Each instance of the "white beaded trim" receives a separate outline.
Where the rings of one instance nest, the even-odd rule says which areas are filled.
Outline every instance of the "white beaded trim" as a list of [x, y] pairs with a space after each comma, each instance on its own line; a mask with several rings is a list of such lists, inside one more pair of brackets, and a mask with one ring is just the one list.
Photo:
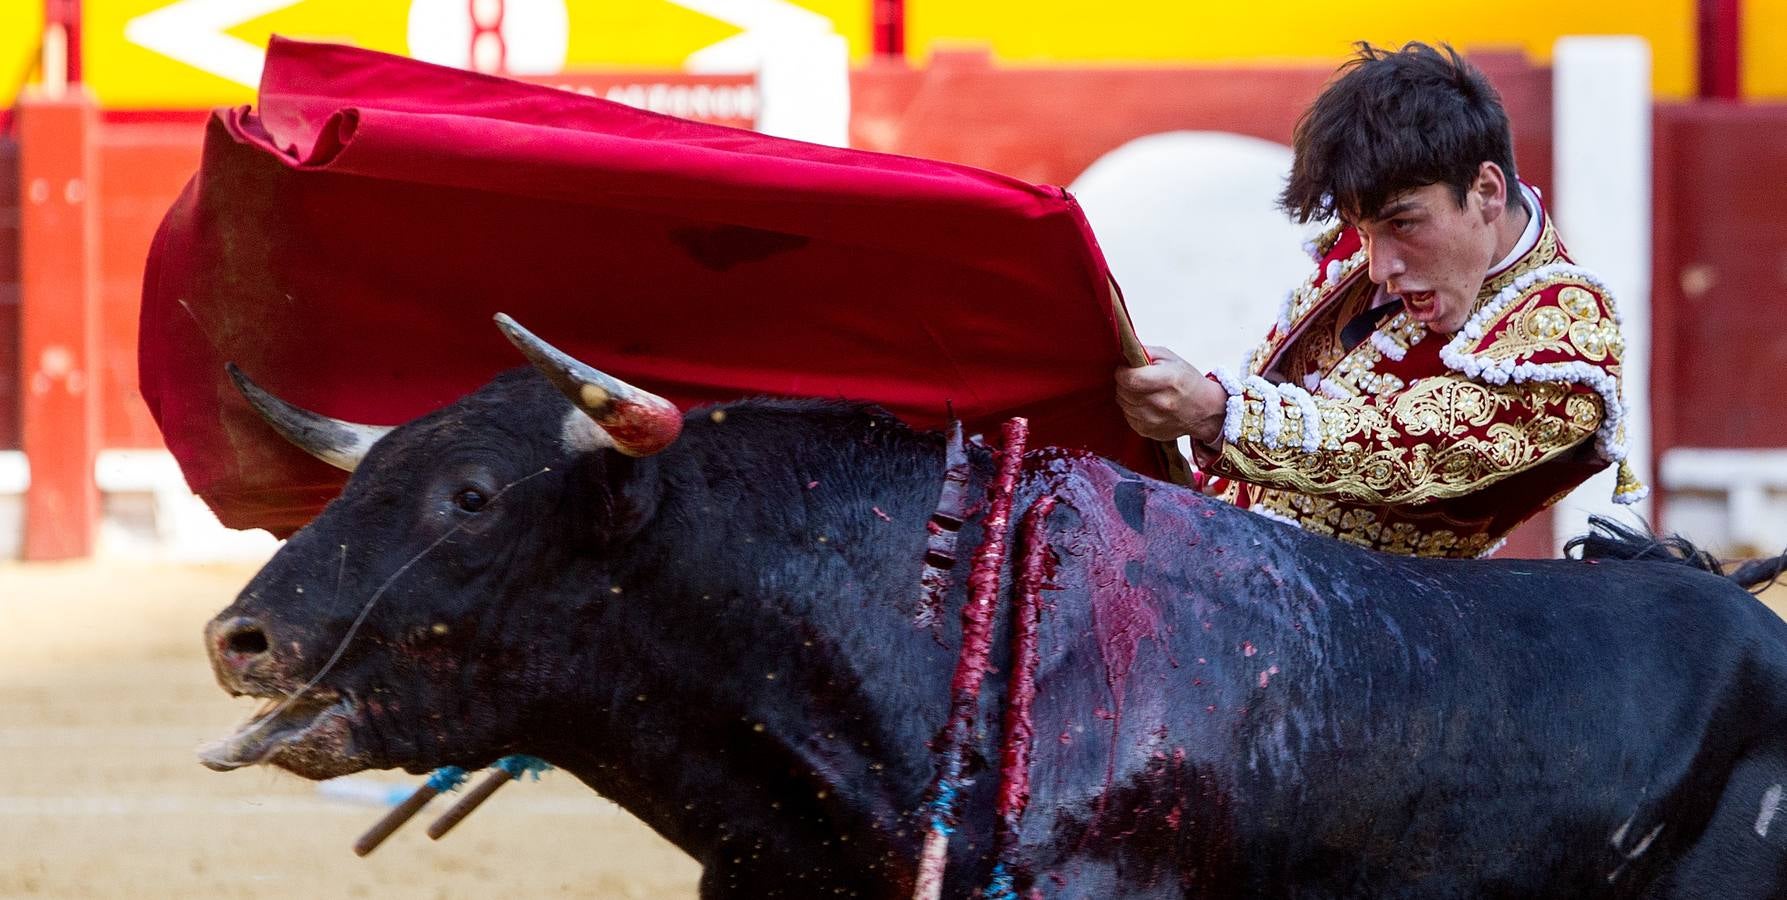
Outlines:
[[1304, 523], [1294, 518], [1264, 508], [1249, 506], [1247, 511], [1266, 519], [1295, 527], [1304, 531]]
[[[1400, 312], [1390, 317], [1390, 321], [1372, 332], [1369, 339], [1373, 346], [1386, 357], [1394, 361], [1402, 361], [1408, 350], [1421, 342], [1430, 333], [1424, 324], [1410, 320], [1406, 312]], [[1397, 339], [1399, 333], [1406, 333], [1406, 343]]]
[[[1316, 453], [1321, 447], [1320, 423], [1321, 419], [1320, 410], [1314, 399], [1306, 390], [1290, 384], [1279, 385], [1280, 394], [1298, 407], [1301, 414], [1301, 434], [1300, 447], [1306, 453]], [[1290, 443], [1285, 440], [1280, 446]]]
[[[1231, 443], [1238, 443], [1242, 438], [1246, 404], [1251, 392], [1261, 403], [1261, 444], [1274, 449], [1300, 448], [1306, 452], [1315, 452], [1320, 449], [1320, 408], [1309, 392], [1293, 384], [1274, 384], [1257, 375], [1249, 375], [1240, 380], [1223, 367], [1210, 372], [1228, 395], [1223, 432], [1224, 438]], [[1284, 407], [1287, 402], [1294, 405], [1300, 415], [1300, 428], [1296, 434], [1286, 433]]]
[[1607, 302], [1607, 308], [1616, 325], [1622, 322], [1611, 292], [1601, 280], [1591, 272], [1571, 264], [1558, 262], [1545, 265], [1519, 276], [1473, 315], [1444, 349], [1452, 350], [1462, 346], [1464, 342], [1482, 337], [1484, 329], [1499, 317], [1509, 303], [1520, 297], [1529, 288], [1538, 282], [1556, 277], [1572, 277], [1588, 283], [1596, 288]]
[[1223, 435], [1228, 443], [1238, 443], [1241, 437], [1242, 423], [1245, 413], [1245, 391], [1243, 385], [1225, 368], [1217, 367], [1209, 373], [1216, 377], [1220, 385], [1229, 396], [1225, 406], [1225, 415]]
[[1282, 399], [1276, 387], [1260, 376], [1250, 375], [1243, 382], [1246, 387], [1259, 394], [1262, 405], [1262, 440], [1267, 447], [1278, 447], [1283, 424]]
[[1407, 349], [1399, 344], [1388, 334], [1380, 330], [1371, 333], [1369, 340], [1372, 345], [1387, 358], [1393, 361], [1400, 361], [1405, 357]]
[[1297, 292], [1296, 287], [1286, 291], [1277, 320], [1277, 324], [1281, 333], [1289, 333], [1291, 326], [1291, 316]]
[[[1441, 360], [1449, 368], [1471, 378], [1498, 385], [1531, 381], [1583, 384], [1594, 390], [1603, 400], [1602, 421], [1596, 433], [1596, 449], [1608, 461], [1617, 463], [1625, 459], [1628, 451], [1619, 436], [1624, 413], [1618, 382], [1603, 369], [1581, 361], [1538, 364], [1529, 362], [1519, 363], [1512, 359], [1494, 360], [1486, 356], [1466, 353], [1465, 349], [1471, 342], [1482, 338], [1486, 329], [1516, 300], [1541, 281], [1566, 278], [1579, 280], [1592, 286], [1599, 292], [1616, 326], [1621, 322], [1610, 290], [1598, 277], [1583, 269], [1566, 263], [1552, 263], [1519, 276], [1473, 315], [1458, 333], [1440, 351]], [[1617, 502], [1632, 503], [1643, 497], [1648, 491], [1631, 491], [1614, 497]]]

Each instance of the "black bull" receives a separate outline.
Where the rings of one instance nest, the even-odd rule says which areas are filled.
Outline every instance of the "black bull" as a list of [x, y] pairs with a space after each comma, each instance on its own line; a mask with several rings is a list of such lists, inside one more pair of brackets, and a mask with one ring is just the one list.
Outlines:
[[[1602, 560], [1458, 562], [1389, 557], [1304, 533], [1083, 455], [1044, 450], [1028, 459], [1017, 507], [1053, 494], [1028, 809], [1015, 856], [1023, 896], [1380, 897], [1782, 897], [1787, 879], [1787, 626], [1733, 582], [1677, 560], [1643, 560], [1617, 537], [1598, 541]], [[534, 370], [518, 370], [374, 443], [340, 497], [283, 548], [207, 632], [216, 670], [228, 690], [287, 701], [206, 752], [216, 768], [267, 762], [315, 779], [371, 768], [479, 767], [511, 752], [540, 755], [627, 808], [703, 864], [702, 896], [909, 896], [926, 824], [933, 741], [945, 721], [965, 590], [957, 577], [941, 611], [926, 609], [918, 587], [928, 519], [939, 499], [945, 442], [859, 406], [755, 400], [688, 414], [680, 438], [652, 456], [623, 455]], [[965, 897], [989, 878], [1006, 648], [1000, 638], [976, 726], [944, 895]], [[994, 463], [976, 448], [973, 483], [984, 487]], [[961, 546], [981, 537], [971, 517]]]

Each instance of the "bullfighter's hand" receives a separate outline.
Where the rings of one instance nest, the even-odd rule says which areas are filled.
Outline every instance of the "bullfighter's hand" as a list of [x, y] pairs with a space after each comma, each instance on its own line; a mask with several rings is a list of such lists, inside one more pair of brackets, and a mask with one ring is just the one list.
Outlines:
[[1227, 394], [1220, 386], [1169, 349], [1151, 345], [1148, 350], [1155, 361], [1147, 366], [1117, 369], [1115, 377], [1117, 401], [1131, 427], [1144, 437], [1164, 441], [1176, 440], [1180, 435], [1189, 435], [1199, 443], [1216, 443], [1221, 436], [1227, 405]]

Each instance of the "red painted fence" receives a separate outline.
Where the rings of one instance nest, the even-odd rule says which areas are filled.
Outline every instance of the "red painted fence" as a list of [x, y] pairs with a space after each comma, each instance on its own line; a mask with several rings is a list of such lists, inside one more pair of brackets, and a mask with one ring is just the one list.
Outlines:
[[1655, 119], [1655, 227], [1653, 269], [1654, 340], [1652, 380], [1654, 441], [1659, 455], [1673, 447], [1787, 448], [1787, 402], [1782, 389], [1787, 361], [1787, 178], [1787, 106], [1707, 102], [1658, 106]]
[[18, 152], [17, 143], [10, 134], [0, 133], [0, 451], [18, 450], [20, 443], [20, 364], [18, 355], [19, 289], [19, 231]]

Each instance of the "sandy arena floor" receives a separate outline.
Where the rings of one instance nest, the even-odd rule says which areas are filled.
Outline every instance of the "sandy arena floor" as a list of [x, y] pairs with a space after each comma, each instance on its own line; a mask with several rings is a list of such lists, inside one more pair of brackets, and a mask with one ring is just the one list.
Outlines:
[[[622, 811], [562, 773], [548, 773], [540, 783], [511, 784], [439, 843], [429, 841], [423, 829], [448, 802], [440, 798], [374, 854], [357, 859], [350, 845], [384, 810], [380, 806], [327, 796], [313, 783], [272, 771], [211, 772], [196, 762], [196, 745], [227, 732], [251, 711], [254, 701], [229, 699], [215, 686], [201, 650], [200, 628], [252, 576], [253, 566], [207, 567], [164, 565], [0, 565], [0, 898], [447, 898], [530, 897], [693, 898], [699, 871], [692, 861]], [[402, 773], [375, 773], [346, 782], [360, 788], [419, 781]]]

